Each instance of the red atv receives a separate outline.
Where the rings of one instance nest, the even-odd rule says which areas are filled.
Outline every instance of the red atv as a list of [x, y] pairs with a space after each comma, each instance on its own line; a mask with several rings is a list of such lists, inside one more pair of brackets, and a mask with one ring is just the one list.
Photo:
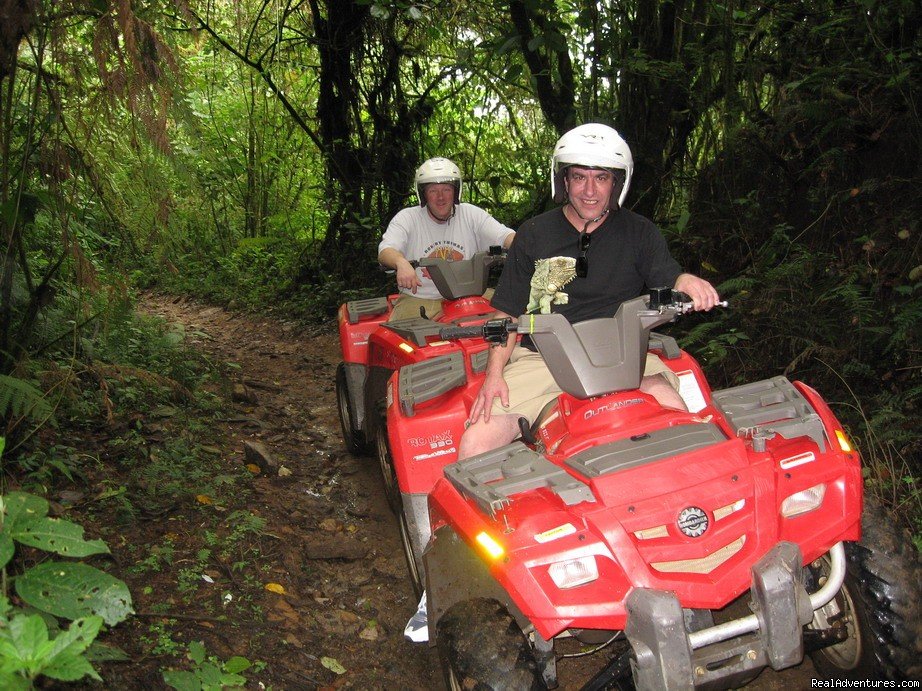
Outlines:
[[[642, 689], [727, 688], [748, 683], [767, 665], [779, 670], [800, 663], [807, 651], [820, 674], [873, 678], [918, 678], [922, 671], [918, 554], [890, 532], [879, 513], [865, 512], [863, 543], [861, 461], [826, 402], [809, 386], [780, 377], [712, 392], [697, 362], [668, 337], [650, 332], [690, 309], [686, 298], [667, 289], [624, 303], [615, 316], [571, 325], [560, 315], [530, 315], [473, 326], [424, 329], [403, 335], [379, 329], [370, 335], [382, 345], [369, 360], [369, 382], [378, 368], [384, 371], [372, 399], [386, 401], [386, 428], [377, 424], [378, 454], [387, 483], [396, 481], [402, 535], [414, 586], [427, 588], [430, 643], [437, 646], [449, 688], [553, 688], [557, 683], [555, 641], [569, 636], [598, 649], [601, 670], [586, 689], [603, 689], [631, 683]], [[488, 342], [503, 343], [512, 331], [530, 335], [564, 392], [511, 445], [456, 463], [456, 449], [469, 409], [482, 381]], [[678, 375], [689, 413], [666, 409], [638, 389], [648, 348]], [[750, 615], [728, 615], [726, 607], [748, 593]]]
[[[410, 263], [415, 267], [425, 268], [445, 301], [441, 312], [434, 321], [423, 314], [418, 317], [387, 322], [399, 295], [347, 302], [341, 306], [338, 315], [340, 342], [343, 361], [337, 368], [336, 391], [342, 433], [346, 446], [351, 452], [360, 453], [373, 448], [387, 456], [387, 437], [384, 423], [386, 386], [391, 376], [398, 368], [437, 356], [437, 348], [429, 347], [432, 342], [440, 340], [439, 330], [447, 324], [466, 325], [483, 323], [494, 310], [482, 295], [487, 289], [492, 271], [501, 267], [505, 259], [503, 247], [493, 247], [487, 252], [478, 252], [469, 259], [456, 261], [428, 257]], [[398, 510], [400, 502], [389, 460], [385, 459], [384, 477], [385, 487], [391, 506]], [[485, 351], [487, 344], [481, 343], [473, 348]], [[444, 344], [456, 350], [458, 346]]]

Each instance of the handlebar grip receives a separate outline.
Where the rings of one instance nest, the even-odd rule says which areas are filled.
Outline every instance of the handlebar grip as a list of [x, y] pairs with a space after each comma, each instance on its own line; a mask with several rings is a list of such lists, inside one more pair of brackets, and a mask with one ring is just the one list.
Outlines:
[[482, 324], [477, 326], [448, 327], [444, 327], [439, 330], [439, 335], [442, 340], [455, 340], [465, 338], [483, 337], [484, 333]]

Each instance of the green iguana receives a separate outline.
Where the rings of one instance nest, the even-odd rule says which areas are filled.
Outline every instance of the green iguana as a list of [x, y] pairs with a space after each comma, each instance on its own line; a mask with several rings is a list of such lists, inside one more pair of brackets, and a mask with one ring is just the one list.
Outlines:
[[562, 288], [575, 278], [575, 268], [576, 260], [571, 257], [562, 257], [558, 256], [535, 261], [535, 271], [531, 279], [529, 300], [526, 312], [531, 313], [550, 314], [552, 304], [567, 304], [569, 297], [567, 293], [562, 292]]

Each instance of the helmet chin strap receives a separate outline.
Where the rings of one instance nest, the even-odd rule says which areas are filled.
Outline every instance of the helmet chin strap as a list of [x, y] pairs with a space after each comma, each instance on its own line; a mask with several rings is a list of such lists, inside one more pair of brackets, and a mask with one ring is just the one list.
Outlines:
[[444, 218], [440, 218], [439, 216], [435, 214], [428, 204], [426, 206], [427, 211], [433, 219], [440, 223], [447, 223], [452, 219], [455, 214], [456, 205], [452, 204], [451, 212]]
[[607, 206], [600, 214], [593, 218], [587, 218], [582, 215], [571, 202], [568, 202], [568, 206], [574, 211], [581, 220], [585, 221], [585, 224], [581, 233], [585, 233], [590, 225], [600, 220], [606, 216], [610, 210]]

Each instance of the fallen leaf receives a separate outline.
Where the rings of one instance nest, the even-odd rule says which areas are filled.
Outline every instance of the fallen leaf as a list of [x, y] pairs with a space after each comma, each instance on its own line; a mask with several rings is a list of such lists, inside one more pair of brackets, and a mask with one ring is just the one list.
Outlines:
[[342, 530], [343, 526], [339, 521], [334, 518], [326, 518], [319, 523], [320, 529], [327, 532], [334, 532]]
[[283, 595], [286, 594], [285, 588], [281, 584], [275, 583], [267, 583], [265, 586], [265, 590], [279, 594]]
[[323, 666], [338, 675], [345, 674], [346, 670], [335, 658], [323, 656], [320, 661]]
[[85, 495], [82, 492], [69, 490], [65, 490], [60, 493], [59, 497], [62, 502], [70, 503], [74, 503], [83, 500]]
[[292, 471], [283, 465], [278, 468], [278, 477], [287, 477], [292, 475]]
[[200, 503], [205, 505], [209, 505], [213, 504], [213, 500], [208, 496], [203, 494], [198, 494], [200, 495], [196, 495], [196, 500]]
[[258, 465], [251, 463], [246, 464], [246, 469], [250, 472], [255, 475], [259, 474], [262, 471]]
[[378, 628], [375, 622], [371, 622], [360, 632], [359, 637], [364, 640], [373, 641], [378, 640], [379, 635]]

